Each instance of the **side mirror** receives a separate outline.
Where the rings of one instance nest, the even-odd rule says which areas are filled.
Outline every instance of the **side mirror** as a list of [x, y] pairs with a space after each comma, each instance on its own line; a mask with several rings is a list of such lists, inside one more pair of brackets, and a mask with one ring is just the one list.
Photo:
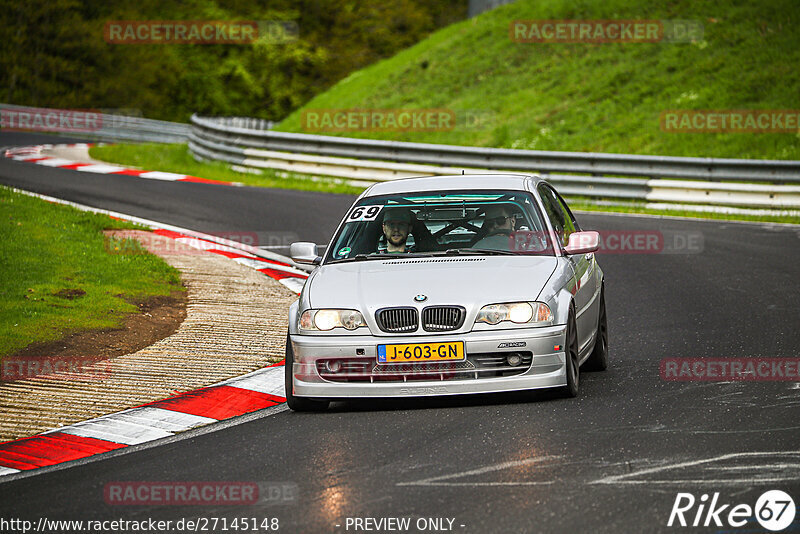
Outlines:
[[599, 233], [596, 231], [583, 231], [570, 234], [568, 244], [565, 248], [565, 252], [570, 255], [575, 254], [582, 254], [596, 252], [599, 248]]
[[321, 258], [317, 253], [317, 246], [315, 243], [307, 242], [296, 242], [291, 244], [290, 249], [290, 256], [292, 260], [299, 264], [308, 264], [317, 265], [321, 262]]

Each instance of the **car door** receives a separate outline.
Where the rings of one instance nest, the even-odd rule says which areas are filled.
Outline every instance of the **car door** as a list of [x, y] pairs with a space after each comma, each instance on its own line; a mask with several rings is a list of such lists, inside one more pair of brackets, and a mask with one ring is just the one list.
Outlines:
[[[574, 286], [570, 289], [574, 297], [580, 354], [591, 341], [596, 328], [597, 314], [595, 298], [598, 289], [595, 275], [596, 261], [593, 253], [570, 255], [566, 257], [574, 272]], [[539, 184], [539, 192], [548, 216], [557, 235], [562, 251], [569, 244], [569, 236], [576, 231], [580, 231], [580, 227], [565, 202], [553, 188], [546, 184]]]

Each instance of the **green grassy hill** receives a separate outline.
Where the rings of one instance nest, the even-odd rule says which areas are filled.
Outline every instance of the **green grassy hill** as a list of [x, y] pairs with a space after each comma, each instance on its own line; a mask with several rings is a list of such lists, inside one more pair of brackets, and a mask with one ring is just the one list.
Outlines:
[[[279, 128], [284, 131], [305, 132], [300, 120], [302, 110], [326, 108], [450, 108], [460, 115], [476, 113], [484, 119], [480, 125], [438, 132], [339, 132], [334, 135], [467, 145], [530, 149], [748, 158], [800, 159], [800, 133], [679, 133], [662, 131], [658, 122], [661, 111], [680, 109], [800, 109], [800, 4], [795, 0], [771, 0], [760, 2], [673, 0], [666, 7], [628, 0], [521, 0], [442, 30], [391, 58], [354, 73], [288, 117]], [[690, 43], [524, 44], [510, 41], [509, 23], [518, 19], [690, 19], [704, 24], [704, 39]]]

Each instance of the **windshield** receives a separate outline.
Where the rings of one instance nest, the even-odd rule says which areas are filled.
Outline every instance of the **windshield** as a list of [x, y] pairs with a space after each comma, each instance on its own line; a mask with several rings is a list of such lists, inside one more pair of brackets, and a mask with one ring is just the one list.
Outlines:
[[519, 191], [490, 191], [459, 192], [450, 191], [417, 193], [363, 198], [350, 209], [326, 256], [326, 261], [343, 261], [385, 257], [391, 255], [500, 254], [554, 255], [551, 239], [537, 207], [530, 193]]

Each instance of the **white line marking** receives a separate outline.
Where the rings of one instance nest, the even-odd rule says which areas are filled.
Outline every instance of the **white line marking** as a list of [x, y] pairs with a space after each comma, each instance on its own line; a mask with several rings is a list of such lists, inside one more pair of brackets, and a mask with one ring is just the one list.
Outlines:
[[173, 433], [143, 425], [113, 419], [106, 417], [83, 422], [59, 429], [62, 432], [75, 435], [109, 441], [122, 444], [133, 445], [173, 435]]
[[21, 472], [20, 471], [20, 470], [12, 468], [0, 466], [0, 476], [17, 473]]
[[246, 257], [242, 258], [232, 258], [233, 260], [242, 265], [244, 265], [253, 269], [258, 269], [267, 267], [276, 264], [272, 264], [254, 259]]
[[546, 460], [554, 460], [560, 458], [560, 456], [543, 456], [523, 460], [511, 461], [453, 474], [434, 477], [411, 482], [398, 483], [397, 486], [484, 486], [543, 485], [552, 484], [554, 481], [493, 482], [465, 482], [461, 483], [453, 482], [441, 482], [445, 480], [488, 473], [510, 468], [533, 464], [542, 462]]
[[179, 432], [200, 426], [216, 422], [216, 419], [149, 406], [128, 410], [107, 416], [107, 418], [141, 425], [170, 432]]
[[768, 469], [796, 469], [800, 470], [800, 463], [777, 463], [775, 464], [762, 464], [755, 466], [711, 466], [707, 467], [708, 470], [723, 471], [753, 471], [755, 472]]
[[289, 266], [279, 265], [272, 263], [261, 261], [245, 258], [231, 258], [236, 262], [257, 270], [266, 268], [296, 274], [305, 278], [308, 276], [308, 273]]
[[300, 278], [288, 277], [290, 278], [284, 278], [279, 280], [279, 282], [295, 293], [300, 294], [307, 278], [308, 277]]
[[[800, 455], [800, 451], [777, 451], [775, 452], [748, 452], [727, 454], [715, 457], [672, 464], [646, 469], [635, 472], [609, 476], [590, 482], [590, 484], [695, 484], [699, 483], [720, 484], [740, 484], [744, 482], [780, 482], [790, 480], [796, 480], [800, 477], [800, 473], [793, 476], [770, 477], [754, 479], [751, 475], [744, 479], [704, 479], [680, 480], [626, 480], [632, 477], [636, 477], [670, 470], [696, 466], [713, 462], [737, 458], [749, 458], [761, 456], [783, 456]], [[759, 465], [754, 465], [753, 470], [759, 469]]]
[[74, 164], [75, 162], [70, 160], [59, 158], [51, 158], [35, 162], [36, 164], [41, 165], [52, 167], [57, 167]]
[[793, 482], [797, 480], [797, 477], [777, 476], [779, 477], [768, 477], [756, 478], [750, 477], [742, 478], [720, 479], [686, 479], [664, 480], [634, 480], [610, 482], [596, 481], [589, 482], [589, 484], [619, 484], [642, 485], [721, 485], [740, 486], [743, 484], [771, 484]]
[[450, 482], [423, 484], [413, 484], [409, 483], [404, 485], [440, 486], [455, 487], [481, 487], [504, 486], [531, 486], [550, 485], [556, 482], [553, 480], [546, 481], [535, 481], [513, 482]]
[[759, 433], [763, 434], [768, 433], [790, 431], [794, 431], [800, 428], [800, 426], [792, 426], [790, 427], [768, 428], [745, 429], [739, 430], [693, 430], [676, 428], [672, 429], [652, 429], [651, 432], [656, 433], [670, 433], [693, 434], [730, 434], [753, 433]]
[[131, 408], [83, 421], [70, 426], [54, 428], [43, 433], [48, 434], [56, 432], [61, 432], [76, 426], [88, 423], [98, 423], [105, 424], [109, 421], [119, 422], [123, 424], [128, 423], [133, 425], [171, 432], [179, 432], [220, 421], [216, 419], [149, 406]]
[[186, 178], [186, 175], [159, 171], [151, 171], [144, 173], [140, 174], [139, 177], [144, 178], [162, 180], [169, 181], [173, 181], [181, 179]]
[[87, 172], [105, 174], [127, 170], [123, 167], [104, 164], [88, 164], [77, 168], [76, 170], [83, 172]]
[[223, 383], [227, 385], [268, 394], [275, 395], [286, 398], [285, 391], [284, 375], [285, 371], [283, 366], [276, 366], [258, 370], [245, 376], [232, 379]]

